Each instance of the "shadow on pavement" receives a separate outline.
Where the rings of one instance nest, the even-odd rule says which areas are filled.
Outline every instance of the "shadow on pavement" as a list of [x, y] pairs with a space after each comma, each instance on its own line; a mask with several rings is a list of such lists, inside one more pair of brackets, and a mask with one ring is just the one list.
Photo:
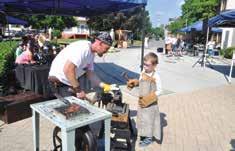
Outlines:
[[131, 71], [127, 69], [113, 63], [95, 63], [94, 70], [95, 68], [95, 73], [100, 77], [102, 81], [109, 83], [114, 83], [120, 85], [124, 85], [126, 84], [126, 80], [122, 75], [123, 72], [127, 72], [128, 76], [131, 78], [139, 78], [139, 74]]
[[157, 143], [162, 144], [164, 136], [163, 130], [165, 126], [166, 128], [167, 125], [166, 114], [161, 112], [160, 114], [161, 124], [161, 140], [159, 141], [157, 141]]
[[[223, 74], [224, 75], [229, 76], [230, 71], [230, 67], [232, 66], [229, 65], [211, 65], [214, 67], [210, 69], [212, 69]], [[234, 78], [235, 76], [235, 72], [234, 71], [235, 69], [233, 69], [232, 77]]]
[[235, 151], [235, 139], [232, 139], [230, 142], [232, 149], [229, 151]]

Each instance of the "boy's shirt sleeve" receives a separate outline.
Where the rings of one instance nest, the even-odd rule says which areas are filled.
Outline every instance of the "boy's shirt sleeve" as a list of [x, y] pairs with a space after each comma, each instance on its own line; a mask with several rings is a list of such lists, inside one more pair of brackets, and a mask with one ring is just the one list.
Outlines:
[[162, 92], [162, 85], [160, 77], [158, 73], [155, 74], [156, 84], [156, 89], [155, 93], [158, 97]]

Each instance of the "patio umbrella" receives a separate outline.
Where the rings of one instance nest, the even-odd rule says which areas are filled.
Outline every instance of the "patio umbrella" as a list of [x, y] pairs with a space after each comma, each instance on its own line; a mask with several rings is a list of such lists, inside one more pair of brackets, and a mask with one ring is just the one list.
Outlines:
[[211, 18], [210, 20], [209, 18], [208, 25], [208, 26], [213, 27], [233, 27], [234, 29], [235, 25], [235, 9], [231, 10], [225, 11], [216, 16]]
[[[191, 32], [192, 30], [192, 28], [199, 32], [201, 32], [203, 29], [203, 21], [198, 21], [189, 26], [183, 28], [178, 31], [183, 32]], [[212, 32], [217, 33], [221, 33], [222, 31], [222, 29], [216, 28], [213, 27], [211, 30]]]
[[[213, 26], [220, 27], [235, 28], [235, 9], [231, 10], [230, 10], [223, 12], [216, 16], [211, 18], [210, 20], [209, 18], [209, 22], [208, 24], [211, 28]], [[230, 70], [229, 77], [228, 81], [231, 82], [231, 81], [233, 66], [235, 59], [235, 54], [233, 54], [233, 58], [232, 58]]]

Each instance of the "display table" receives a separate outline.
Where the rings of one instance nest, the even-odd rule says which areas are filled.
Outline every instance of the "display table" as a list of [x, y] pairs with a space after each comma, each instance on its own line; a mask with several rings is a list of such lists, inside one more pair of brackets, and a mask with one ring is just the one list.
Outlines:
[[86, 108], [90, 111], [90, 114], [86, 114], [74, 117], [74, 118], [67, 120], [64, 119], [57, 115], [53, 109], [62, 105], [63, 105], [63, 103], [57, 99], [49, 101], [33, 104], [29, 106], [32, 108], [33, 117], [32, 119], [33, 121], [34, 151], [39, 151], [39, 115], [43, 116], [44, 117], [57, 126], [61, 128], [61, 132], [63, 151], [75, 151], [75, 145], [74, 147], [75, 137], [75, 129], [95, 122], [104, 120], [105, 122], [105, 151], [109, 151], [110, 149], [110, 127], [112, 114], [109, 112], [103, 109], [98, 108], [92, 105], [85, 101], [84, 101], [72, 96], [68, 97], [65, 98], [68, 100], [72, 103], [76, 103]]
[[48, 65], [17, 65], [16, 70], [16, 77], [19, 82], [21, 87], [27, 90], [30, 90], [38, 94], [42, 94], [44, 96], [48, 96], [50, 92], [49, 90], [48, 77], [50, 66]]

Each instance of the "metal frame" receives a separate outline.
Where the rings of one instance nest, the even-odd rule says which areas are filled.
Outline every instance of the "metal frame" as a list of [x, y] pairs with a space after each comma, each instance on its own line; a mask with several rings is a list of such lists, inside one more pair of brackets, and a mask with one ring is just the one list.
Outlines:
[[105, 126], [105, 151], [110, 151], [110, 130], [111, 120], [112, 114], [109, 112], [105, 110], [96, 107], [86, 102], [75, 97], [67, 97], [65, 98], [71, 101], [69, 102], [75, 102], [82, 106], [87, 108], [92, 114], [85, 117], [81, 117], [71, 120], [66, 120], [59, 117], [54, 114], [53, 109], [55, 107], [61, 105], [62, 102], [58, 100], [58, 99], [45, 102], [38, 103], [30, 105], [32, 109], [33, 117], [32, 116], [33, 131], [34, 151], [39, 151], [39, 145], [40, 125], [39, 127], [40, 119], [40, 115], [44, 117], [57, 126], [61, 128], [61, 132], [62, 140], [63, 151], [75, 151], [75, 145], [74, 147], [75, 137], [75, 129], [98, 121], [104, 120]]

